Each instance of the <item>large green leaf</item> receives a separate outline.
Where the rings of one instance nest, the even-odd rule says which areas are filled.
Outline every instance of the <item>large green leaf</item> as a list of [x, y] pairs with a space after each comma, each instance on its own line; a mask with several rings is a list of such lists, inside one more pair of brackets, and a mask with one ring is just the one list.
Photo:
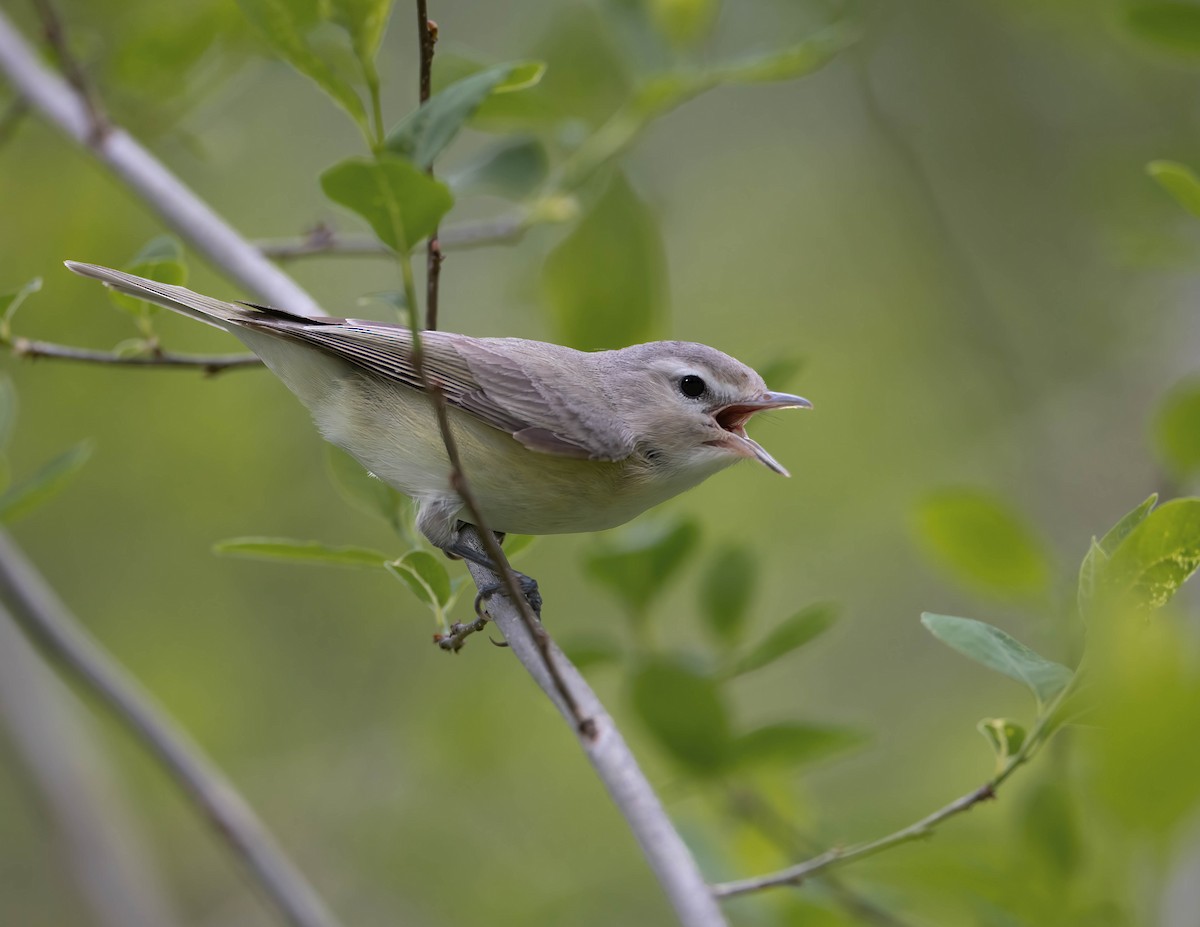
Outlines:
[[921, 619], [923, 624], [936, 638], [966, 656], [1029, 687], [1041, 705], [1046, 704], [1068, 684], [1073, 675], [1072, 670], [1058, 663], [1048, 660], [999, 629], [977, 620], [928, 613], [924, 613]]
[[588, 575], [614, 593], [634, 618], [643, 618], [653, 599], [663, 591], [697, 545], [700, 534], [699, 526], [693, 521], [645, 521], [603, 541], [585, 557], [585, 568]]
[[830, 628], [836, 620], [836, 609], [832, 604], [820, 603], [804, 608], [774, 628], [757, 644], [733, 663], [728, 675], [739, 675], [756, 670], [769, 664], [805, 645]]
[[559, 341], [583, 350], [614, 348], [650, 340], [662, 330], [667, 301], [667, 284], [664, 248], [655, 215], [637, 196], [622, 175], [616, 175], [605, 192], [574, 229], [547, 257], [543, 271], [543, 287]]
[[714, 72], [717, 81], [723, 83], [758, 83], [790, 80], [812, 73], [831, 61], [839, 53], [859, 39], [862, 27], [850, 20], [833, 25], [793, 45], [719, 67]]
[[322, 189], [329, 198], [363, 217], [383, 242], [399, 253], [408, 253], [422, 239], [432, 233], [453, 203], [453, 197], [446, 186], [430, 177], [407, 160], [391, 155], [383, 155], [376, 161], [355, 158], [344, 161], [325, 171], [320, 178]]
[[1153, 424], [1154, 441], [1159, 457], [1172, 474], [1179, 480], [1193, 479], [1200, 474], [1200, 379], [1192, 378], [1174, 387], [1160, 405]]
[[481, 156], [448, 178], [451, 186], [458, 194], [485, 194], [519, 200], [529, 196], [544, 182], [549, 170], [549, 158], [544, 145], [534, 137], [525, 137], [506, 140], [483, 152]]
[[738, 737], [733, 744], [734, 761], [740, 765], [755, 766], [776, 764], [794, 766], [815, 761], [863, 745], [867, 739], [861, 732], [844, 727], [788, 722], [765, 726]]
[[664, 748], [679, 762], [697, 774], [715, 773], [730, 760], [732, 743], [728, 714], [717, 685], [712, 678], [674, 658], [654, 657], [641, 664], [631, 676], [631, 695], [634, 708], [647, 728]]
[[745, 627], [745, 621], [757, 579], [757, 562], [752, 552], [743, 546], [729, 544], [721, 547], [713, 555], [705, 572], [698, 594], [701, 613], [708, 628], [720, 642], [727, 644], [736, 643], [741, 637]]
[[403, 534], [410, 503], [407, 497], [372, 475], [355, 459], [343, 450], [333, 445], [326, 445], [328, 469], [334, 485], [347, 501], [364, 511], [381, 517], [398, 533]]
[[453, 590], [448, 571], [440, 559], [427, 551], [414, 549], [396, 561], [391, 561], [386, 564], [388, 571], [402, 581], [421, 601], [432, 609], [440, 617], [453, 599]]
[[85, 440], [59, 455], [44, 465], [29, 478], [10, 486], [0, 497], [0, 522], [10, 524], [58, 494], [72, 481], [91, 456], [92, 444]]
[[1132, 530], [1145, 520], [1157, 503], [1158, 495], [1153, 494], [1124, 516], [1098, 541], [1093, 538], [1088, 552], [1081, 564], [1077, 592], [1077, 603], [1080, 615], [1086, 619], [1091, 617], [1092, 605], [1098, 589], [1101, 577], [1111, 556]]
[[421, 168], [428, 169], [439, 154], [445, 149], [489, 95], [533, 86], [539, 81], [546, 67], [541, 62], [523, 61], [494, 66], [462, 78], [434, 94], [422, 105], [403, 119], [387, 136], [385, 147], [393, 153], [408, 159]]
[[1186, 166], [1172, 161], [1158, 160], [1149, 163], [1146, 169], [1149, 176], [1153, 179], [1185, 209], [1194, 216], [1200, 217], [1200, 181], [1192, 170]]
[[1170, 501], [1152, 511], [1134, 527], [1115, 548], [1103, 567], [1098, 590], [1109, 601], [1131, 604], [1136, 607], [1150, 609], [1161, 607], [1169, 601], [1178, 589], [1200, 566], [1200, 498], [1184, 498]]
[[672, 42], [679, 45], [689, 45], [703, 39], [709, 32], [720, 10], [720, 0], [648, 0], [649, 11], [657, 28]]
[[1043, 596], [1048, 591], [1051, 575], [1048, 555], [1040, 540], [1022, 518], [1000, 499], [984, 491], [967, 488], [951, 488], [931, 494], [917, 506], [914, 519], [918, 539], [931, 558], [964, 584], [997, 596], [1025, 598]]
[[351, 116], [359, 126], [366, 128], [367, 122], [366, 112], [361, 99], [350, 84], [333, 69], [314, 49], [308, 38], [308, 32], [322, 20], [323, 6], [319, 0], [239, 0], [239, 4], [247, 16], [290, 65], [313, 81]]
[[393, 0], [330, 0], [334, 20], [345, 28], [350, 37], [356, 55], [365, 68], [370, 69], [386, 27]]
[[359, 568], [383, 568], [389, 559], [385, 554], [370, 549], [352, 546], [332, 546], [316, 541], [303, 541], [284, 538], [254, 537], [241, 537], [218, 542], [213, 547], [214, 552], [221, 555], [263, 560], [291, 562]]

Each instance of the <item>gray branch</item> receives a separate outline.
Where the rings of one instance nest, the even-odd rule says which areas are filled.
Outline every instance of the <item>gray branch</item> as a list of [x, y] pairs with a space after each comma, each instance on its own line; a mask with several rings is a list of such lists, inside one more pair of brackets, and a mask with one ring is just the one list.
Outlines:
[[26, 102], [34, 110], [101, 161], [161, 217], [166, 224], [256, 298], [299, 315], [323, 315], [314, 299], [252, 246], [160, 162], [125, 131], [110, 124], [102, 135], [97, 135], [89, 108], [67, 81], [46, 67], [4, 14], [0, 10], [0, 68]]
[[104, 704], [152, 753], [219, 832], [254, 875], [255, 879], [293, 927], [337, 927], [337, 922], [299, 871], [295, 868], [242, 797], [221, 772], [155, 702], [152, 697], [91, 638], [9, 536], [0, 531], [0, 596], [29, 635], [99, 696]]
[[[727, 923], [717, 901], [686, 844], [680, 836], [614, 722], [584, 678], [552, 641], [549, 658], [554, 659], [561, 681], [572, 694], [580, 712], [592, 722], [591, 735], [579, 731], [574, 712], [563, 700], [538, 647], [517, 609], [499, 593], [488, 602], [488, 611], [515, 655], [579, 737], [579, 742], [596, 772], [626, 820], [684, 927], [721, 927]], [[479, 588], [495, 588], [498, 578], [485, 569], [471, 563], [466, 564]], [[464, 530], [464, 539], [482, 553], [484, 549], [473, 529]]]

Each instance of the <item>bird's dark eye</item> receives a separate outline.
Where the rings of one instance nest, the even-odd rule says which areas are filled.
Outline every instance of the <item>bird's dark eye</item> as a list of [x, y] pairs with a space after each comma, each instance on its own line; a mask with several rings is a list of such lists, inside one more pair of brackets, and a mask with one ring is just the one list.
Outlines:
[[699, 397], [705, 393], [707, 389], [706, 383], [701, 377], [694, 375], [686, 375], [679, 380], [679, 388], [684, 395], [693, 398]]

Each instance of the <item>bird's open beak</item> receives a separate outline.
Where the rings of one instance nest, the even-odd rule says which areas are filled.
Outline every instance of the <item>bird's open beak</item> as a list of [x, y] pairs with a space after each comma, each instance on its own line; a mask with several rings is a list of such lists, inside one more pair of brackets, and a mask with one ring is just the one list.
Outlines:
[[722, 443], [729, 450], [742, 456], [753, 457], [775, 472], [785, 476], [790, 476], [787, 470], [774, 459], [764, 448], [745, 433], [744, 424], [757, 412], [791, 408], [812, 408], [812, 403], [804, 398], [796, 395], [767, 391], [758, 399], [735, 403], [718, 410], [713, 417], [728, 436]]

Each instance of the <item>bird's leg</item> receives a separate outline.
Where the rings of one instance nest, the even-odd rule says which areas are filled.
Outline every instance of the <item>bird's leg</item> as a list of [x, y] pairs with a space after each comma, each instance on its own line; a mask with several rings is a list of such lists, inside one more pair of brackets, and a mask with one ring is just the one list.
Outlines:
[[[447, 555], [468, 561], [499, 575], [501, 571], [486, 554], [464, 544], [456, 537], [453, 543], [442, 549]], [[512, 570], [524, 596], [535, 613], [540, 618], [542, 599], [536, 580], [518, 571]], [[484, 602], [503, 588], [502, 583], [498, 582], [480, 588], [475, 600], [475, 612], [482, 617]], [[504, 535], [498, 534], [498, 541], [502, 541]]]

